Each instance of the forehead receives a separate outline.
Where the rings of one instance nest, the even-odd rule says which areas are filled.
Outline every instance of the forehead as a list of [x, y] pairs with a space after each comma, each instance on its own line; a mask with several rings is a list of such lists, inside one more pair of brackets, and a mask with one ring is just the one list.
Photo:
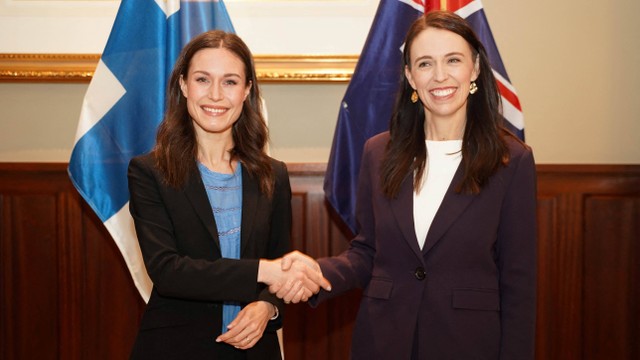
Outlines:
[[197, 71], [212, 73], [222, 73], [226, 74], [233, 73], [245, 77], [245, 70], [243, 61], [233, 52], [224, 48], [205, 48], [196, 52], [190, 61], [189, 72], [190, 73]]
[[463, 37], [453, 32], [447, 30], [429, 27], [419, 33], [414, 39], [411, 45], [411, 58], [413, 59], [426, 56], [435, 57], [442, 56], [454, 52], [471, 55], [471, 47]]

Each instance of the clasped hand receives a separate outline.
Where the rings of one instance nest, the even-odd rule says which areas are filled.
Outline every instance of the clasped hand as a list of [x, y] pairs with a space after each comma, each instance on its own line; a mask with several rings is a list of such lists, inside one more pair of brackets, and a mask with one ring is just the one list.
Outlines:
[[307, 301], [310, 297], [319, 292], [321, 288], [327, 291], [331, 291], [331, 285], [327, 279], [323, 276], [319, 265], [314, 259], [298, 251], [293, 251], [279, 259], [273, 260], [261, 260], [259, 272], [259, 281], [269, 285], [269, 291], [285, 301], [285, 303], [297, 303], [301, 301]]

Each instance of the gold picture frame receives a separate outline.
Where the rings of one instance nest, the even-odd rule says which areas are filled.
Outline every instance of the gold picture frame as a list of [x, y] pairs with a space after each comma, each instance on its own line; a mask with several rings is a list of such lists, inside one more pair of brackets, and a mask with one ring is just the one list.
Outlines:
[[[0, 53], [0, 82], [63, 82], [76, 83], [89, 82], [92, 78], [100, 56], [99, 54], [22, 54]], [[255, 60], [258, 79], [263, 82], [348, 82], [351, 78], [358, 59], [358, 55], [256, 55]]]

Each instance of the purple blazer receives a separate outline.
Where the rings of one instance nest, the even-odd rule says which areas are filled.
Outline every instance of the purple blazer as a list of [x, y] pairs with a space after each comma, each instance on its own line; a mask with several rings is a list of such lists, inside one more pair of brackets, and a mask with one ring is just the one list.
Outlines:
[[348, 250], [337, 257], [318, 259], [323, 272], [332, 285], [332, 292], [322, 292], [312, 299], [311, 306], [355, 287], [364, 289], [353, 332], [351, 359], [534, 359], [536, 293], [536, 172], [531, 149], [509, 137], [510, 164], [499, 169], [478, 195], [457, 194], [454, 190], [463, 177], [459, 167], [429, 230], [423, 249], [419, 248], [414, 228], [412, 176], [406, 176], [397, 198], [390, 200], [381, 193], [380, 164], [389, 136], [387, 131], [366, 142], [359, 179], [356, 212], [358, 231]]

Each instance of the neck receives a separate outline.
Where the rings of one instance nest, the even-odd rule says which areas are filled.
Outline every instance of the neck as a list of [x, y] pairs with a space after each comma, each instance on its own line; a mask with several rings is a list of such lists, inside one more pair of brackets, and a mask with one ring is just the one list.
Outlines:
[[198, 161], [211, 170], [222, 173], [233, 173], [235, 166], [235, 161], [231, 162], [231, 149], [233, 149], [233, 141], [229, 139], [203, 139], [198, 138]]
[[436, 141], [457, 140], [461, 140], [463, 137], [466, 121], [463, 119], [459, 120], [451, 119], [429, 119], [427, 118], [425, 122], [425, 136], [426, 140]]

